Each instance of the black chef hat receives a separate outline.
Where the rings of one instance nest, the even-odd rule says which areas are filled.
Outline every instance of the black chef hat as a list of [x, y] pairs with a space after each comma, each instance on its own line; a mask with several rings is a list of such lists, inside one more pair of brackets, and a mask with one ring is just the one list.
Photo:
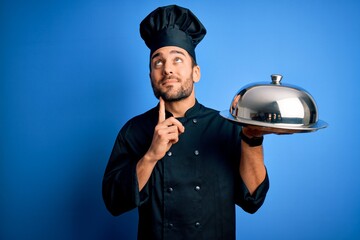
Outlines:
[[148, 15], [140, 24], [140, 34], [147, 46], [151, 51], [150, 56], [159, 48], [167, 46], [176, 46], [185, 49], [193, 58], [196, 63], [195, 48], [198, 43], [202, 40], [206, 33], [206, 29], [194, 14], [188, 9], [180, 7], [176, 5], [171, 5], [169, 6], [159, 7]]

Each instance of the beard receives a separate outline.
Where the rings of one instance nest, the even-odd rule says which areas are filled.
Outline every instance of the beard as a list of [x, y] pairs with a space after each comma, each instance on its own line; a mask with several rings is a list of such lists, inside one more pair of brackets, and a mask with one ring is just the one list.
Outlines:
[[[155, 85], [152, 80], [151, 83], [155, 97], [158, 99], [161, 97], [164, 100], [168, 102], [174, 102], [182, 100], [188, 98], [191, 94], [193, 90], [194, 84], [192, 79], [192, 73], [191, 76], [188, 78], [178, 87], [172, 85], [165, 88], [164, 90], [159, 87], [167, 78], [165, 77], [160, 81], [158, 85]], [[181, 83], [181, 79], [177, 78], [176, 79]]]

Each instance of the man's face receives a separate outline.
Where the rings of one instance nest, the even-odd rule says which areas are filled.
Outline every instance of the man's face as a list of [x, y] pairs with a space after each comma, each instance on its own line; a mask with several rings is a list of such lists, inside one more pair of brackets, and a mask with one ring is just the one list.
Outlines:
[[193, 66], [193, 61], [187, 51], [181, 48], [172, 46], [163, 47], [155, 51], [151, 57], [150, 68], [150, 74], [151, 82], [154, 93], [157, 98], [162, 97], [166, 101], [178, 101], [188, 97], [194, 92], [194, 83], [200, 80], [200, 70], [198, 66]]

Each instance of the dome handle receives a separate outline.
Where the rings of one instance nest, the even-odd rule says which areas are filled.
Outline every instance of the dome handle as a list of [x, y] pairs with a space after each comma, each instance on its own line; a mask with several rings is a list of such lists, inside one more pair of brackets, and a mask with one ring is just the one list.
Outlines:
[[271, 75], [272, 83], [272, 84], [279, 85], [280, 85], [280, 83], [282, 79], [282, 75], [278, 74], [273, 74]]

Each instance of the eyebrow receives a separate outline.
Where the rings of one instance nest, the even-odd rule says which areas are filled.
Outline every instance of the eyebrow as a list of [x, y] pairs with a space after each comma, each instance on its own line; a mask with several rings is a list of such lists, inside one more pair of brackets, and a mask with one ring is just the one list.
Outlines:
[[[186, 56], [184, 52], [176, 50], [172, 50], [171, 49], [170, 54], [180, 54], [184, 56]], [[154, 54], [151, 59], [153, 59], [157, 57], [163, 55], [159, 52], [155, 54]]]

